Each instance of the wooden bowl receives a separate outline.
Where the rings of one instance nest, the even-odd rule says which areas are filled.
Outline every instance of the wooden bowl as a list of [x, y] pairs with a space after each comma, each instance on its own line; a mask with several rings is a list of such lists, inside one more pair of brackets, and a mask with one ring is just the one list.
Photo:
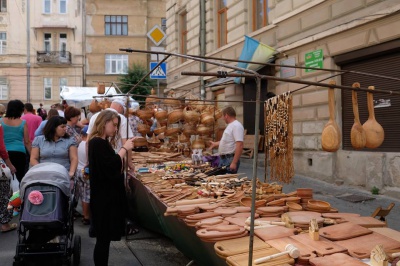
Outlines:
[[309, 200], [307, 204], [307, 208], [310, 209], [315, 210], [319, 210], [323, 211], [324, 210], [328, 211], [332, 208], [331, 207], [330, 203], [324, 201], [316, 200]]
[[293, 202], [286, 202], [286, 205], [289, 209], [289, 211], [302, 211], [303, 209], [301, 205], [297, 203]]
[[297, 191], [297, 196], [303, 198], [312, 198], [313, 196], [313, 189], [309, 188], [299, 188], [295, 191]]
[[[252, 203], [252, 198], [248, 197], [243, 197], [240, 201], [240, 205], [243, 206], [251, 207]], [[255, 205], [256, 209], [258, 207], [265, 206], [266, 202], [266, 200], [257, 200], [255, 201]]]
[[279, 199], [271, 201], [267, 203], [267, 206], [285, 206], [285, 202], [284, 198], [280, 199]]
[[288, 197], [283, 199], [287, 202], [291, 202], [300, 203], [301, 199], [300, 197]]

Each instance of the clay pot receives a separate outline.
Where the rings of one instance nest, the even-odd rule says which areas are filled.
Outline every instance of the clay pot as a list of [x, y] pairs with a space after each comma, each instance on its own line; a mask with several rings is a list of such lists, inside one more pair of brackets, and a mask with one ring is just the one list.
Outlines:
[[186, 123], [198, 123], [200, 117], [200, 113], [199, 113], [195, 110], [194, 110], [190, 107], [185, 107], [183, 111], [183, 116]]
[[223, 114], [222, 115], [222, 110], [218, 109], [216, 109], [214, 113], [214, 117], [216, 121], [217, 120], [221, 118]]
[[97, 94], [105, 94], [105, 85], [104, 83], [102, 84], [99, 83], [97, 87]]
[[168, 119], [168, 124], [171, 124], [176, 123], [183, 119], [183, 111], [180, 109], [176, 109], [172, 111], [168, 114], [168, 116], [167, 121]]
[[207, 108], [207, 106], [204, 101], [198, 100], [200, 101], [190, 101], [190, 106], [195, 110], [196, 110], [201, 113], [201, 112]]
[[177, 99], [169, 98], [168, 98], [164, 100], [164, 105], [167, 106], [174, 108], [178, 108], [181, 107], [181, 101]]
[[163, 126], [155, 128], [153, 132], [158, 135], [165, 132], [166, 128], [166, 126]]
[[203, 124], [199, 124], [201, 125], [198, 125], [196, 129], [196, 133], [199, 135], [206, 135], [211, 133], [212, 131], [212, 129], [210, 127]]
[[157, 121], [161, 121], [166, 119], [168, 115], [168, 112], [167, 111], [162, 109], [158, 109], [154, 114], [154, 115], [157, 120]]
[[93, 113], [97, 113], [97, 112], [101, 111], [101, 106], [100, 108], [99, 104], [97, 100], [93, 99], [89, 106], [89, 111]]
[[164, 133], [165, 136], [172, 136], [177, 134], [180, 133], [181, 129], [179, 128], [167, 128]]
[[214, 116], [209, 112], [203, 112], [201, 115], [201, 123], [205, 125], [212, 125], [215, 121]]
[[205, 144], [204, 140], [198, 139], [199, 140], [194, 140], [191, 145], [191, 148], [194, 149], [205, 149]]
[[189, 124], [185, 124], [183, 127], [183, 134], [184, 134], [189, 137], [189, 136], [194, 135], [196, 135], [197, 131], [196, 133], [196, 126], [194, 125]]
[[138, 132], [142, 134], [144, 136], [148, 133], [150, 133], [150, 126], [146, 124], [139, 124], [138, 127]]
[[134, 143], [134, 147], [139, 147], [148, 146], [148, 143], [146, 139], [142, 137], [137, 137], [139, 138], [135, 138]]

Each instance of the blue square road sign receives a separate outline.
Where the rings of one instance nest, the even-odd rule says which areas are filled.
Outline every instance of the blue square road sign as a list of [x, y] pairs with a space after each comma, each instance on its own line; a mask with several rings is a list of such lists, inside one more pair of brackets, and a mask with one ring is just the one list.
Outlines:
[[[167, 63], [163, 62], [165, 63], [161, 63], [150, 75], [150, 78], [153, 79], [166, 79], [167, 69]], [[150, 62], [150, 68], [151, 70], [155, 68], [155, 66], [159, 63], [157, 62]]]

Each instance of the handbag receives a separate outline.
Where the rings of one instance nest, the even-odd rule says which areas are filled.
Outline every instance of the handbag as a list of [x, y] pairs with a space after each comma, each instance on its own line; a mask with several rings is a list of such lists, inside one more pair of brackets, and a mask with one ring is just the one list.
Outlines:
[[0, 158], [0, 168], [1, 172], [0, 181], [9, 181], [11, 179], [12, 175], [11, 176], [11, 171], [4, 161], [4, 160]]

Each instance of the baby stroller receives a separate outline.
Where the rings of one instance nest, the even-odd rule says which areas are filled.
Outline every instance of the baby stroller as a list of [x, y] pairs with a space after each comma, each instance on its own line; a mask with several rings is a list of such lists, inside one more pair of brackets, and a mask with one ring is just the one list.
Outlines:
[[20, 222], [18, 230], [18, 240], [13, 265], [25, 265], [40, 258], [52, 264], [49, 265], [70, 265], [72, 256], [73, 265], [79, 265], [81, 252], [81, 239], [79, 235], [74, 236], [74, 225], [73, 212], [76, 200], [75, 194], [76, 188], [76, 180], [71, 193], [69, 174], [63, 165], [53, 163], [42, 163], [32, 167], [23, 178], [20, 185], [20, 196], [23, 201], [20, 218]]

